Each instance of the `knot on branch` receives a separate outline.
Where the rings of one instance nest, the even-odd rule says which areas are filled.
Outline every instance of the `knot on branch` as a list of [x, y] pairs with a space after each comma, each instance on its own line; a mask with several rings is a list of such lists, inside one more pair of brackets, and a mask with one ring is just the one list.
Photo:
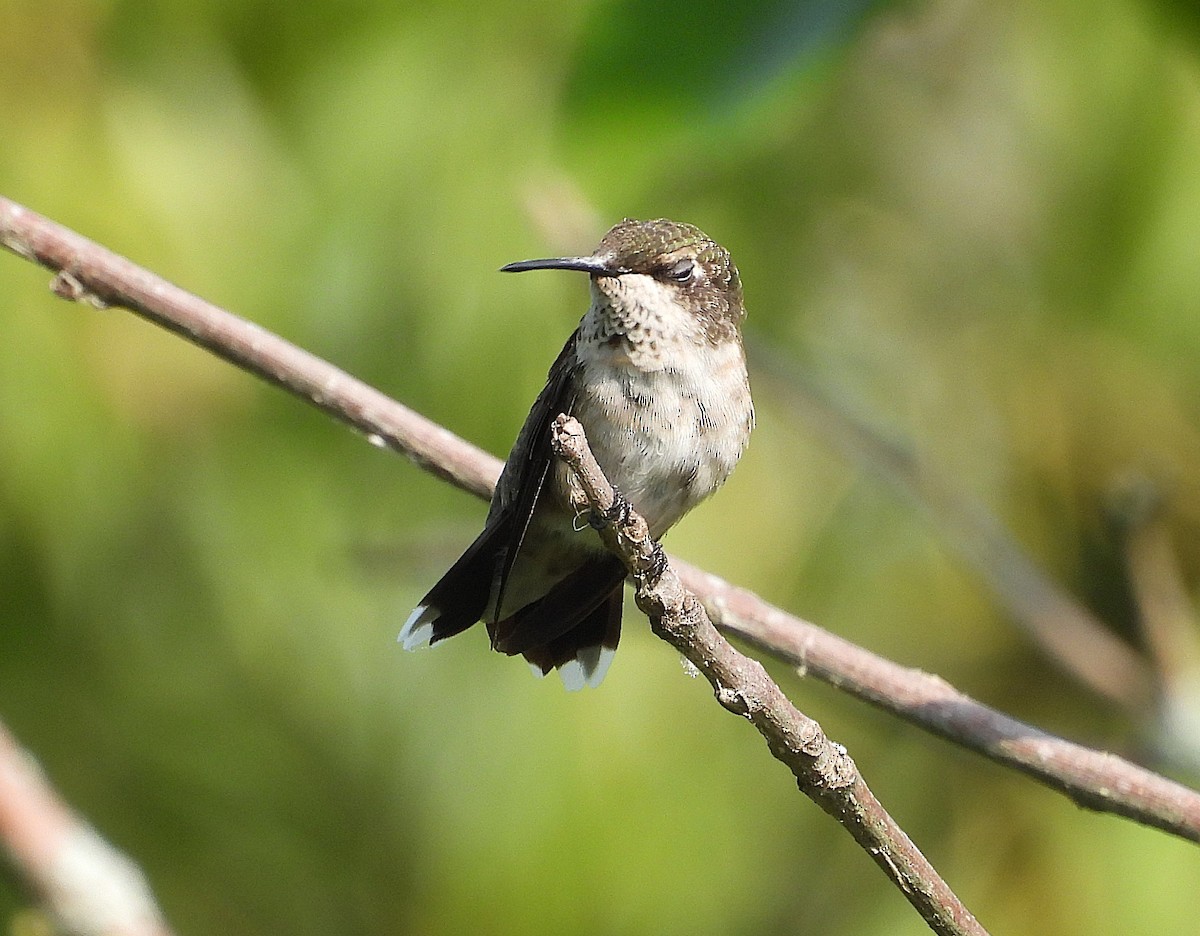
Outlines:
[[66, 268], [58, 270], [52, 280], [50, 286], [51, 292], [58, 297], [67, 301], [88, 304], [99, 310], [104, 310], [110, 308], [112, 304], [100, 296], [97, 292], [90, 288], [76, 275]]

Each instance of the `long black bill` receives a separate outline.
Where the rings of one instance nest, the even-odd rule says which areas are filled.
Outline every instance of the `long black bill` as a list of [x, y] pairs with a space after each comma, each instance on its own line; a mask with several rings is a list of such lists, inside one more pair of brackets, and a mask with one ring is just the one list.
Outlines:
[[603, 260], [593, 257], [570, 257], [566, 258], [551, 258], [520, 261], [507, 264], [501, 268], [501, 272], [523, 272], [533, 270], [551, 269], [580, 271], [595, 275], [619, 275], [622, 271], [612, 267]]

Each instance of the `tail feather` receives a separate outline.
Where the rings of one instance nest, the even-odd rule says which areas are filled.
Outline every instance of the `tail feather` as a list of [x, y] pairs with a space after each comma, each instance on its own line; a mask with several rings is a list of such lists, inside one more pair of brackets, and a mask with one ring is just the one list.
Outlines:
[[541, 598], [523, 607], [515, 613], [489, 626], [493, 647], [501, 652], [511, 655], [522, 653], [533, 647], [550, 644], [563, 635], [573, 631], [586, 620], [616, 591], [620, 596], [620, 587], [626, 576], [626, 570], [617, 558], [605, 553], [598, 553], [557, 583]]
[[398, 639], [406, 650], [414, 650], [453, 636], [469, 628], [484, 616], [492, 590], [498, 555], [497, 542], [503, 542], [507, 536], [506, 524], [500, 523], [486, 528], [474, 542], [423, 598], [401, 629]]
[[544, 675], [557, 667], [564, 685], [569, 691], [598, 686], [605, 676], [615, 654], [620, 639], [623, 593], [620, 584], [575, 627], [546, 643], [531, 647], [521, 652], [536, 675]]
[[[625, 569], [615, 557], [597, 554], [553, 587], [547, 594], [500, 621], [488, 620], [487, 629], [494, 649], [509, 655], [523, 655], [538, 676], [557, 668], [568, 691], [598, 685], [606, 673], [619, 642]], [[405, 623], [398, 638], [406, 650], [413, 650], [442, 641], [495, 614], [493, 594], [510, 532], [504, 521], [488, 526], [421, 601]]]

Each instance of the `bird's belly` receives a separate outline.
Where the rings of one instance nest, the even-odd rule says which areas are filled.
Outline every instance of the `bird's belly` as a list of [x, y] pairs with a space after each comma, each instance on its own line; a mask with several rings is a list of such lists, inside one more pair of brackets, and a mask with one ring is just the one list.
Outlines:
[[752, 411], [740, 348], [730, 362], [706, 360], [707, 365], [645, 371], [618, 364], [591, 363], [581, 384], [574, 413], [584, 427], [594, 454], [609, 480], [619, 489], [646, 520], [654, 537], [659, 537], [683, 515], [720, 486], [732, 470], [747, 443], [752, 421]]

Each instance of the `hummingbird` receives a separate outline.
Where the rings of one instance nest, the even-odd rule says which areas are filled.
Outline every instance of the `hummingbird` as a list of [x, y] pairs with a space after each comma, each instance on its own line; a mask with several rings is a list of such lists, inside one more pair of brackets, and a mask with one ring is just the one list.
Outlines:
[[494, 492], [483, 531], [412, 612], [397, 638], [409, 650], [437, 643], [484, 621], [494, 651], [523, 656], [538, 677], [556, 668], [569, 691], [600, 684], [610, 666], [620, 636], [625, 569], [569, 505], [573, 479], [551, 451], [551, 424], [560, 412], [581, 422], [599, 466], [624, 499], [645, 518], [654, 541], [725, 482], [748, 443], [755, 419], [740, 328], [745, 314], [740, 276], [728, 252], [693, 225], [664, 219], [645, 221], [625, 219], [610, 229], [591, 255], [513, 262], [501, 271], [566, 270], [589, 274], [591, 304], [555, 361], [507, 459]]

